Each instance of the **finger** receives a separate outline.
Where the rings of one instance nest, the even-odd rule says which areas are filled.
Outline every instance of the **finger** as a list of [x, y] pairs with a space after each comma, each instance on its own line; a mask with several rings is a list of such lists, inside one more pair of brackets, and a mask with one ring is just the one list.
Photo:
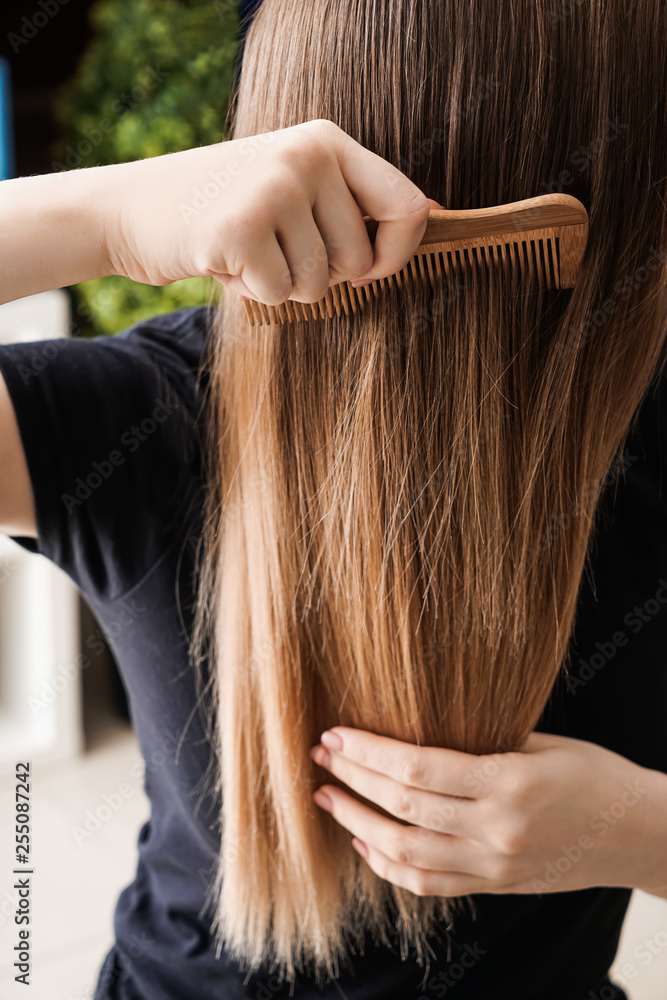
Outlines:
[[462, 896], [474, 893], [485, 893], [498, 894], [509, 891], [498, 884], [479, 876], [463, 872], [422, 869], [393, 860], [373, 845], [363, 842], [368, 856], [364, 859], [371, 869], [383, 880], [408, 890], [419, 896], [438, 896], [449, 897]]
[[372, 244], [360, 209], [347, 187], [341, 183], [339, 191], [333, 192], [328, 191], [325, 197], [317, 198], [313, 207], [313, 214], [328, 254], [329, 283], [333, 285], [348, 280], [355, 280], [372, 266], [374, 256]]
[[318, 791], [325, 792], [333, 804], [331, 814], [337, 822], [365, 844], [381, 853], [387, 863], [402, 869], [413, 868], [417, 870], [443, 874], [457, 873], [490, 884], [490, 880], [483, 877], [484, 861], [481, 848], [461, 838], [403, 825], [381, 815], [335, 786], [323, 785]]
[[345, 181], [361, 210], [379, 223], [374, 245], [374, 264], [361, 278], [372, 280], [393, 274], [400, 270], [414, 253], [424, 233], [430, 208], [428, 200], [416, 185], [399, 170], [381, 157], [367, 149], [339, 130], [337, 148], [340, 167]]
[[470, 811], [475, 808], [476, 800], [468, 798], [456, 798], [411, 787], [407, 787], [393, 779], [356, 763], [340, 753], [320, 747], [310, 754], [315, 761], [355, 791], [396, 818], [427, 831], [436, 831], [462, 837], [473, 836], [479, 822]]
[[288, 297], [295, 301], [311, 303], [323, 298], [330, 286], [328, 254], [321, 233], [315, 221], [311, 205], [305, 201], [300, 207], [290, 205], [289, 219], [280, 220], [276, 226], [276, 235], [291, 274], [292, 287]]
[[[361, 211], [345, 185], [341, 184], [341, 189], [335, 197], [328, 191], [326, 199], [317, 200], [311, 211], [307, 208], [300, 220], [292, 214], [289, 220], [278, 227], [278, 241], [289, 268], [293, 284], [289, 298], [298, 301], [314, 302], [323, 297], [330, 286], [346, 280], [355, 279], [369, 267], [373, 260], [373, 249]], [[211, 275], [222, 284], [243, 297], [252, 297], [246, 284], [241, 277], [222, 273]]]
[[269, 231], [260, 240], [255, 239], [245, 244], [243, 254], [239, 256], [241, 263], [237, 273], [233, 275], [211, 275], [218, 279], [232, 277], [231, 281], [222, 282], [238, 294], [242, 294], [268, 305], [277, 305], [289, 297], [292, 290], [292, 277], [286, 258], [275, 234]]
[[244, 301], [251, 300], [258, 301], [258, 299], [252, 294], [243, 280], [239, 276], [235, 276], [228, 273], [220, 273], [212, 272], [210, 276], [220, 284], [229, 289], [240, 297]]
[[[369, 769], [385, 775], [406, 786], [447, 795], [468, 798], [482, 798], [490, 793], [493, 782], [489, 780], [480, 780], [480, 772], [484, 770], [492, 771], [499, 766], [496, 761], [491, 767], [490, 762], [500, 755], [475, 755], [444, 748], [418, 746], [358, 729], [336, 726], [328, 732], [340, 736], [342, 747], [332, 747], [349, 759]], [[322, 741], [326, 746], [327, 738], [325, 733]]]

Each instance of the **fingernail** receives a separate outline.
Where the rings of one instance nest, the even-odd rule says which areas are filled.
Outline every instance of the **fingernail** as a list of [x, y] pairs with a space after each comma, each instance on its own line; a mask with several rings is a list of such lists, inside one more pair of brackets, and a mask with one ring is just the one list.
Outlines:
[[318, 790], [313, 794], [313, 798], [317, 805], [328, 812], [332, 812], [333, 808], [333, 803], [329, 796], [325, 793], [319, 790]]
[[329, 768], [331, 764], [331, 756], [329, 751], [318, 745], [309, 752], [311, 757], [318, 765]]
[[370, 284], [374, 279], [365, 279], [367, 280], [352, 281], [351, 284], [354, 288], [361, 288], [366, 286]]
[[328, 731], [326, 731], [321, 734], [320, 740], [323, 745], [332, 750], [339, 751], [343, 749], [343, 741], [339, 734]]
[[369, 854], [368, 850], [365, 844], [354, 837], [351, 842], [353, 847], [364, 859], [368, 858]]

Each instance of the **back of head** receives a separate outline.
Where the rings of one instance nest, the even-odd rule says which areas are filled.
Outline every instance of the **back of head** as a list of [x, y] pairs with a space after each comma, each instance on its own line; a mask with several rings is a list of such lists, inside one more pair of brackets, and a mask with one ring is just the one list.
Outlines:
[[416, 896], [377, 878], [350, 849], [350, 835], [311, 805], [314, 769], [307, 752], [329, 725], [349, 725], [415, 743], [486, 754], [518, 747], [537, 723], [566, 655], [601, 486], [653, 376], [662, 367], [667, 320], [666, 269], [667, 192], [666, 25], [656, 0], [525, 0], [488, 4], [441, 0], [264, 0], [247, 40], [232, 135], [238, 139], [324, 116], [403, 171], [423, 192], [448, 208], [483, 208], [558, 190], [579, 198], [590, 214], [588, 245], [574, 290], [532, 289], [512, 274], [471, 272], [464, 280], [392, 291], [357, 315], [250, 331], [238, 299], [224, 293], [212, 359], [209, 520], [198, 628], [215, 630], [223, 803], [223, 849], [235, 851], [233, 864], [220, 864], [218, 926], [231, 952], [256, 964], [271, 956], [290, 974], [300, 960], [333, 971], [358, 925], [382, 936], [394, 923], [420, 953], [422, 936], [452, 914], [456, 900]]

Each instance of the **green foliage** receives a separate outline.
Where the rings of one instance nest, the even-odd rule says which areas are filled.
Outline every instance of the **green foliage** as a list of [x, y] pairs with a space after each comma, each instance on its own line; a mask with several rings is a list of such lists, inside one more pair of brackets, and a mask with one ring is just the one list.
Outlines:
[[[237, 47], [238, 15], [233, 0], [98, 0], [89, 13], [94, 35], [73, 77], [56, 96], [53, 112], [62, 129], [62, 139], [52, 148], [54, 170], [125, 162], [221, 141], [225, 136], [225, 118], [232, 87]], [[93, 316], [90, 326], [84, 323], [85, 332], [96, 334], [117, 332], [140, 320], [186, 306], [208, 302], [214, 284], [208, 279], [191, 279], [160, 287], [146, 286], [124, 278], [112, 277], [73, 286], [72, 293], [75, 317]]]
[[212, 279], [198, 278], [178, 281], [168, 286], [157, 287], [140, 284], [119, 276], [111, 276], [102, 279], [89, 281], [73, 286], [71, 290], [74, 296], [73, 317], [80, 332], [88, 335], [111, 334], [119, 332], [137, 322], [179, 309], [213, 302], [219, 286]]

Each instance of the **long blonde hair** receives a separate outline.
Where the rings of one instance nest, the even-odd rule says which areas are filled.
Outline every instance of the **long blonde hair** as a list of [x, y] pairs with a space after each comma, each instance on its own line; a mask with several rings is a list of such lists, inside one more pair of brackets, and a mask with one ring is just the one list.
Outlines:
[[482, 754], [520, 747], [539, 719], [567, 653], [603, 480], [657, 368], [664, 366], [667, 187], [665, 20], [655, 0], [463, 4], [455, 0], [264, 0], [247, 40], [230, 137], [251, 136], [324, 116], [406, 173], [426, 194], [450, 208], [479, 208], [560, 189], [581, 199], [590, 213], [589, 240], [579, 279], [573, 291], [539, 291], [496, 271], [434, 288], [416, 284], [368, 305], [361, 316], [250, 330], [240, 300], [224, 289], [206, 363], [210, 378], [206, 496], [199, 594], [191, 654], [197, 671], [208, 654], [211, 727], [222, 806], [220, 867], [212, 891], [218, 944], [253, 969], [268, 960], [291, 980], [298, 969], [334, 976], [367, 928], [384, 944], [395, 930], [423, 962], [426, 936], [446, 926], [466, 900], [417, 896], [378, 878], [350, 847], [351, 835], [311, 802], [312, 791], [324, 781], [338, 783], [310, 760], [308, 751], [325, 728], [344, 724], [409, 742]]

